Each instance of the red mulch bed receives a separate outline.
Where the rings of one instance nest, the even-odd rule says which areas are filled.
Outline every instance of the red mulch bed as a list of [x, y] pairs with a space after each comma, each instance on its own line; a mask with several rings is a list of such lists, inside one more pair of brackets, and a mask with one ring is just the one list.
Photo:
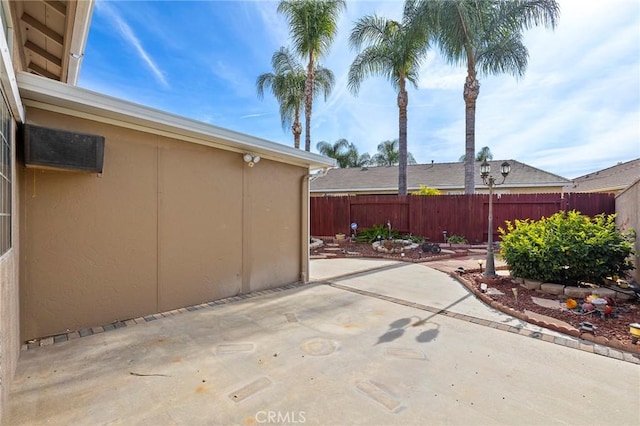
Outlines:
[[[562, 305], [568, 298], [564, 296], [557, 296], [544, 293], [538, 290], [530, 290], [509, 278], [503, 278], [492, 282], [487, 286], [501, 291], [504, 295], [496, 295], [482, 294], [484, 300], [488, 297], [490, 301], [495, 301], [504, 307], [512, 309], [523, 314], [526, 310], [557, 319], [569, 324], [577, 329], [580, 329], [580, 323], [586, 321], [597, 327], [594, 333], [575, 333], [574, 335], [599, 343], [633, 352], [640, 353], [640, 343], [633, 344], [629, 330], [629, 324], [640, 322], [640, 304], [636, 300], [614, 303], [612, 315], [607, 315], [603, 319], [600, 313], [580, 314], [576, 311], [543, 307], [533, 302], [532, 297], [554, 301], [559, 301]], [[466, 281], [467, 285], [476, 291], [481, 292], [480, 286], [483, 275], [478, 272], [464, 274], [461, 278]], [[518, 294], [517, 304], [514, 295], [512, 288], [517, 288]]]
[[[524, 311], [529, 311], [558, 319], [580, 330], [580, 323], [584, 321], [591, 323], [597, 327], [594, 334], [573, 332], [573, 335], [602, 344], [640, 354], [640, 342], [633, 344], [629, 332], [629, 323], [640, 323], [640, 305], [638, 301], [618, 302], [613, 308], [613, 314], [608, 316], [604, 319], [597, 313], [581, 315], [573, 311], [547, 308], [534, 303], [530, 297], [541, 298], [565, 302], [568, 297], [551, 295], [535, 290], [529, 290], [508, 278], [504, 278], [488, 286], [501, 291], [504, 295], [493, 295], [481, 294], [479, 278], [483, 278], [481, 273], [470, 271], [457, 278], [466, 282], [467, 287], [475, 291], [487, 303], [495, 301], [494, 306], [505, 311], [512, 309], [525, 318]], [[348, 240], [338, 241], [330, 239], [323, 239], [325, 245], [317, 249], [310, 250], [312, 257], [326, 256], [330, 258], [353, 257], [390, 258], [410, 262], [420, 262], [445, 257], [451, 257], [451, 253], [436, 255], [429, 253], [423, 253], [421, 249], [406, 252], [403, 257], [399, 254], [385, 254], [375, 251], [369, 243], [356, 243]], [[518, 300], [517, 305], [512, 291], [513, 287], [518, 289]], [[537, 321], [526, 318], [530, 323]], [[463, 251], [457, 255], [465, 255]], [[539, 324], [545, 327], [549, 324]]]

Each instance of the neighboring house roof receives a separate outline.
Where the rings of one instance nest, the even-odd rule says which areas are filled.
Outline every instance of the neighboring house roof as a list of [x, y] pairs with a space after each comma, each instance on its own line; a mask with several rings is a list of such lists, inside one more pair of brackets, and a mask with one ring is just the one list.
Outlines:
[[[379, 192], [397, 191], [398, 185], [398, 166], [385, 167], [351, 168], [330, 169], [326, 176], [315, 178], [311, 184], [311, 192], [318, 193]], [[464, 163], [459, 161], [454, 163], [440, 163], [407, 165], [407, 186], [409, 191], [418, 190], [421, 184], [442, 190], [459, 190], [464, 188]], [[571, 181], [567, 179], [514, 160], [507, 160], [511, 166], [511, 171], [504, 184], [504, 189], [513, 188], [538, 187], [562, 187]], [[491, 175], [501, 181], [500, 166], [504, 160], [490, 161]], [[487, 188], [480, 176], [480, 164], [476, 163], [476, 188]]]
[[104, 95], [20, 71], [17, 75], [19, 91], [24, 105], [62, 113], [69, 115], [143, 131], [184, 141], [236, 152], [259, 155], [263, 158], [314, 169], [335, 167], [336, 163], [334, 159], [208, 124]]
[[640, 176], [640, 158], [628, 161], [619, 163], [614, 166], [597, 171], [575, 178], [571, 184], [565, 187], [565, 192], [617, 192], [622, 190], [636, 181]]

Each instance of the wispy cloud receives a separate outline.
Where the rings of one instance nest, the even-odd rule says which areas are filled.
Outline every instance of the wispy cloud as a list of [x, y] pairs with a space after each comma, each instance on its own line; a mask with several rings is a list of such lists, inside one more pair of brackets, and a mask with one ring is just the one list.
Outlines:
[[250, 114], [243, 115], [239, 118], [247, 119], [245, 118], [253, 118], [262, 117], [264, 116], [273, 115], [273, 113], [254, 113]]
[[113, 6], [106, 1], [100, 1], [96, 3], [96, 7], [99, 12], [108, 15], [113, 21], [119, 33], [126, 42], [130, 43], [143, 61], [149, 68], [155, 77], [165, 88], [170, 88], [164, 74], [160, 68], [143, 47], [141, 42], [132, 29]]
[[[537, 28], [525, 32], [525, 42], [530, 54], [526, 75], [519, 80], [509, 75], [482, 76], [476, 115], [476, 147], [489, 146], [497, 159], [515, 159], [569, 178], [640, 157], [640, 41], [637, 30], [640, 25], [640, 4], [635, 0], [612, 0], [607, 2], [560, 0], [561, 14], [556, 30]], [[278, 0], [237, 2], [168, 2], [144, 2], [144, 16], [138, 3], [97, 2], [102, 14], [108, 14], [117, 32], [103, 27], [94, 35], [103, 37], [95, 55], [84, 58], [83, 73], [92, 77], [84, 80], [108, 94], [125, 94], [129, 99], [212, 123], [291, 146], [291, 132], [281, 127], [277, 103], [272, 96], [257, 99], [254, 80], [261, 73], [270, 71], [272, 53], [282, 45], [289, 45], [289, 32], [284, 18], [276, 12]], [[328, 55], [319, 62], [334, 72], [337, 83], [326, 102], [319, 97], [314, 104], [312, 123], [312, 150], [320, 140], [333, 142], [343, 137], [356, 144], [361, 153], [374, 153], [379, 142], [398, 138], [398, 112], [396, 94], [384, 78], [367, 78], [356, 97], [347, 88], [348, 70], [357, 52], [351, 49], [347, 40], [357, 18], [374, 13], [394, 19], [401, 17], [403, 2], [395, 0], [369, 1], [350, 0], [339, 22], [339, 31]], [[456, 161], [465, 151], [465, 108], [462, 93], [465, 75], [464, 67], [448, 65], [436, 51], [430, 50], [421, 69], [418, 89], [409, 88], [408, 127], [408, 148], [420, 163]], [[105, 45], [123, 40], [132, 45], [146, 66], [138, 67], [119, 51], [101, 57]], [[148, 66], [166, 90], [158, 96], [157, 84], [145, 84]], [[160, 39], [160, 28], [168, 23], [186, 27]], [[163, 71], [178, 76], [168, 89]], [[162, 58], [154, 51], [164, 50]]]

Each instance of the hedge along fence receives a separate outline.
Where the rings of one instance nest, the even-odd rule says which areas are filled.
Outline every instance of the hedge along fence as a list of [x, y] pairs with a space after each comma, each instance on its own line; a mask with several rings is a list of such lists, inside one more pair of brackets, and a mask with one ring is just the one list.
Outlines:
[[[472, 195], [403, 196], [389, 195], [372, 195], [328, 197], [312, 197], [310, 207], [311, 236], [333, 236], [338, 233], [352, 234], [350, 223], [357, 223], [360, 229], [391, 222], [392, 228], [400, 232], [426, 237], [435, 242], [444, 242], [443, 231], [447, 231], [448, 236], [455, 235], [463, 236], [471, 243], [482, 243], [488, 241], [488, 215], [489, 197], [486, 193]], [[611, 194], [589, 193], [569, 193], [562, 195], [558, 193], [544, 194], [502, 194], [493, 196], [493, 241], [499, 241], [498, 227], [505, 227], [505, 222], [526, 219], [537, 220], [543, 217], [548, 217], [560, 211], [570, 211], [575, 210], [592, 217], [598, 214], [615, 214], [615, 197]]]

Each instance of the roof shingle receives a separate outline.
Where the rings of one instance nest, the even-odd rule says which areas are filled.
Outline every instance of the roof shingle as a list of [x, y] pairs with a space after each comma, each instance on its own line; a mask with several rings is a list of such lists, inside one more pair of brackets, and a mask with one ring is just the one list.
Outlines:
[[[311, 192], [381, 191], [398, 190], [398, 166], [390, 167], [346, 168], [332, 169], [324, 176], [313, 180], [311, 184]], [[464, 188], [464, 163], [459, 162], [441, 163], [407, 165], [407, 186], [409, 191], [417, 190], [421, 184], [443, 190], [460, 189]], [[569, 180], [560, 176], [541, 170], [515, 160], [507, 160], [511, 166], [511, 171], [506, 181], [505, 187], [547, 187], [554, 186], [559, 187], [569, 184]], [[493, 176], [500, 177], [500, 166], [504, 160], [489, 162]], [[476, 187], [485, 187], [480, 176], [480, 164], [476, 163]]]
[[627, 187], [640, 178], [640, 158], [625, 162], [594, 172], [575, 178], [572, 184], [565, 186], [565, 192], [617, 192]]

